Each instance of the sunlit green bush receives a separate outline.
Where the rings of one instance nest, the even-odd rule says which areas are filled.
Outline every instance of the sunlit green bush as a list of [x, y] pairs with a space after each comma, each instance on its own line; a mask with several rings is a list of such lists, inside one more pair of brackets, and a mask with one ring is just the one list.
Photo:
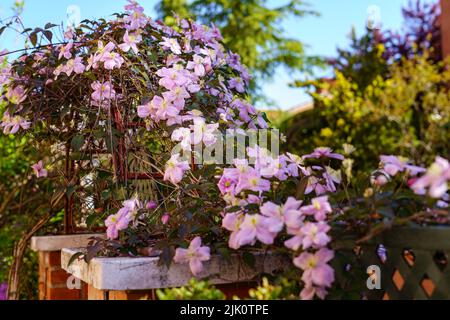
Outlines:
[[353, 155], [358, 165], [357, 169], [376, 168], [379, 154], [399, 154], [413, 159], [418, 163], [429, 163], [434, 154], [450, 155], [450, 94], [448, 87], [450, 80], [450, 72], [444, 68], [444, 63], [431, 63], [426, 54], [409, 60], [404, 60], [389, 67], [389, 76], [386, 80], [380, 75], [362, 90], [355, 82], [335, 70], [335, 81], [318, 81], [314, 83], [315, 91], [311, 92], [315, 103], [314, 109], [291, 118], [282, 125], [287, 133], [289, 151], [304, 153], [317, 146], [329, 146], [338, 151], [343, 151], [343, 144], [352, 144], [356, 149]]

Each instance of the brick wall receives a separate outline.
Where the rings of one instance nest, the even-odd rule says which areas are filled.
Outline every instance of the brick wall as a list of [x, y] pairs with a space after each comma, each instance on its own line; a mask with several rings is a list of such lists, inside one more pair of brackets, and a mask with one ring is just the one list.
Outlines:
[[69, 274], [61, 268], [61, 256], [60, 251], [54, 251], [50, 252], [46, 251], [47, 252], [39, 252], [39, 300], [87, 300], [87, 287], [84, 283], [80, 282], [80, 289], [69, 289], [67, 285], [67, 280], [71, 275]]

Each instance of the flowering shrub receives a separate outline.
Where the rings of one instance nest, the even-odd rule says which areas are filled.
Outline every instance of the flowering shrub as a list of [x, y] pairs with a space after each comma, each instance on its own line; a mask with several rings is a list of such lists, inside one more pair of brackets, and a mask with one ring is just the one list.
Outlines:
[[[168, 223], [168, 215], [177, 205], [174, 200], [181, 189], [171, 184], [178, 184], [192, 165], [190, 159], [181, 159], [176, 153], [171, 157], [169, 153], [180, 140], [189, 141], [189, 128], [199, 128], [192, 138], [192, 145], [211, 145], [215, 139], [212, 133], [217, 128], [243, 127], [252, 128], [267, 127], [265, 120], [245, 99], [244, 89], [249, 80], [248, 72], [239, 62], [239, 57], [229, 52], [221, 45], [218, 31], [184, 20], [174, 30], [143, 15], [143, 8], [133, 1], [126, 6], [126, 13], [118, 15], [114, 21], [85, 21], [79, 28], [66, 30], [57, 43], [52, 42], [57, 36], [50, 31], [56, 26], [51, 24], [28, 32], [34, 49], [27, 50], [19, 58], [2, 68], [0, 82], [2, 89], [2, 99], [8, 104], [0, 125], [5, 134], [25, 134], [38, 150], [52, 146], [52, 157], [39, 161], [33, 168], [38, 177], [44, 178], [49, 170], [49, 179], [59, 180], [61, 188], [55, 192], [54, 200], [70, 197], [77, 219], [90, 225], [99, 213], [106, 216], [120, 208], [120, 202], [139, 196], [135, 209], [144, 209], [147, 202], [156, 201], [157, 207], [147, 209], [147, 214], [154, 216], [156, 211]], [[116, 227], [123, 228], [127, 218], [120, 215], [108, 219], [109, 234], [114, 235]], [[144, 172], [145, 183], [132, 175], [134, 171]], [[83, 205], [90, 196], [89, 208]], [[197, 182], [192, 175], [191, 182]]]
[[207, 281], [197, 281], [193, 278], [186, 287], [169, 289], [161, 290], [157, 290], [158, 299], [163, 300], [225, 300], [225, 294], [219, 290], [214, 286], [210, 285]]
[[[79, 28], [67, 30], [59, 43], [36, 44], [37, 39], [52, 41], [51, 24], [45, 29], [35, 29], [30, 37], [35, 47], [1, 70], [2, 98], [8, 105], [1, 124], [6, 134], [29, 134], [39, 149], [42, 139], [52, 146], [52, 156], [31, 166], [37, 178], [59, 181], [60, 187], [52, 198], [55, 203], [65, 196], [67, 207], [74, 206], [79, 215], [79, 225], [105, 225], [108, 240], [96, 239], [85, 256], [87, 260], [98, 254], [109, 256], [128, 255], [160, 256], [164, 263], [188, 263], [194, 276], [202, 277], [203, 265], [214, 253], [226, 257], [237, 250], [252, 264], [249, 254], [255, 250], [281, 253], [293, 258], [288, 279], [301, 283], [301, 299], [325, 298], [335, 279], [335, 273], [330, 264], [335, 254], [330, 232], [337, 223], [369, 235], [373, 224], [379, 222], [380, 202], [389, 210], [397, 209], [409, 213], [428, 212], [447, 200], [448, 162], [440, 157], [430, 170], [417, 180], [409, 181], [415, 192], [441, 198], [439, 205], [413, 193], [397, 198], [395, 192], [385, 191], [389, 187], [404, 189], [389, 183], [394, 176], [415, 177], [424, 171], [395, 156], [382, 157], [383, 168], [364, 183], [372, 183], [376, 189], [365, 188], [365, 200], [361, 201], [359, 184], [353, 184], [351, 159], [324, 147], [301, 157], [290, 153], [280, 155], [255, 142], [246, 147], [247, 155], [233, 156], [232, 163], [222, 164], [223, 155], [215, 154], [214, 160], [203, 158], [199, 152], [220, 144], [232, 133], [251, 139], [247, 130], [268, 129], [265, 117], [246, 100], [246, 88], [249, 82], [249, 75], [237, 56], [223, 48], [219, 31], [182, 19], [173, 29], [144, 16], [143, 8], [130, 0], [125, 13], [110, 21], [85, 21]], [[232, 150], [241, 146], [233, 139]]]

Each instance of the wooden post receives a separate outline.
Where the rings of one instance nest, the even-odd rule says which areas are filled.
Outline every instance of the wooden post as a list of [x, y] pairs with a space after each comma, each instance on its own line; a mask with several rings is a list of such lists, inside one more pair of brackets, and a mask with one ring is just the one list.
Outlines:
[[444, 58], [449, 57], [450, 57], [450, 0], [440, 0], [441, 6], [441, 28], [442, 40], [443, 56]]

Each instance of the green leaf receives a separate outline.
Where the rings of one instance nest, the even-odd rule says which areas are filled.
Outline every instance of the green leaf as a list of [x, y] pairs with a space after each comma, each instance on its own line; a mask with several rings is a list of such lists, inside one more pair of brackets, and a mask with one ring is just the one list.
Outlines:
[[78, 252], [71, 256], [70, 260], [69, 258], [68, 266], [69, 266], [76, 260], [84, 256], [85, 254], [82, 252]]
[[266, 113], [267, 112], [262, 112], [261, 116], [262, 116], [265, 121], [270, 124], [271, 122], [268, 117]]
[[89, 216], [86, 219], [86, 224], [88, 228], [91, 228], [95, 223], [98, 219], [97, 215], [94, 214]]
[[111, 194], [109, 190], [104, 190], [101, 195], [103, 201], [104, 200], [108, 200], [110, 198]]
[[84, 136], [80, 135], [75, 135], [77, 136], [74, 136], [71, 142], [71, 146], [75, 152], [80, 150], [84, 143]]
[[244, 263], [253, 268], [255, 267], [256, 260], [254, 255], [252, 253], [248, 252], [244, 252], [242, 257], [244, 262]]

